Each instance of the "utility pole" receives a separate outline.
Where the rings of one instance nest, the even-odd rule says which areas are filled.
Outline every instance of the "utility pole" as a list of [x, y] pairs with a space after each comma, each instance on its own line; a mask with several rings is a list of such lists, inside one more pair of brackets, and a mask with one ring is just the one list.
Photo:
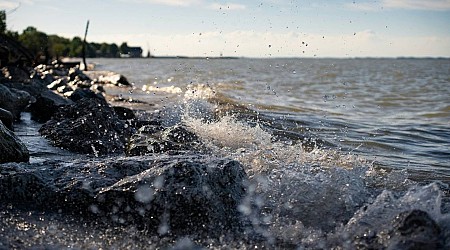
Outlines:
[[85, 70], [87, 71], [88, 69], [86, 61], [86, 38], [88, 31], [89, 24], [89, 20], [88, 19], [86, 26], [84, 38], [83, 42], [82, 55], [83, 59], [84, 69]]

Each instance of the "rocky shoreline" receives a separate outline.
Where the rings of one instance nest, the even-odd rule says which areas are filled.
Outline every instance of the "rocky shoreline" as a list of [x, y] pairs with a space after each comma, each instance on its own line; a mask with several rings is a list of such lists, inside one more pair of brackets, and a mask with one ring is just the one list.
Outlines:
[[[245, 184], [248, 180], [242, 165], [235, 160], [218, 158], [205, 154], [207, 150], [194, 134], [181, 125], [164, 127], [157, 118], [144, 120], [138, 119], [132, 109], [119, 106], [113, 107], [107, 102], [108, 97], [102, 86], [108, 84], [120, 87], [131, 85], [124, 76], [106, 72], [88, 73], [97, 77], [93, 79], [77, 68], [67, 68], [62, 65], [52, 64], [31, 68], [11, 66], [4, 67], [0, 76], [0, 112], [0, 164], [0, 204], [11, 216], [26, 207], [33, 207], [32, 211], [44, 211], [48, 214], [78, 215], [87, 220], [107, 222], [109, 226], [136, 225], [157, 235], [175, 237], [188, 234], [216, 236], [215, 237], [243, 232], [246, 224], [237, 208], [245, 192]], [[13, 132], [13, 123], [20, 121], [22, 112], [29, 112], [32, 120], [42, 123], [38, 132], [54, 146], [86, 156], [69, 162], [50, 159], [35, 163], [29, 163], [30, 155], [25, 145]], [[33, 247], [34, 241], [29, 239], [0, 238], [0, 249]], [[43, 245], [58, 246], [61, 242], [48, 241]]]
[[[311, 166], [311, 179], [318, 178], [324, 188], [323, 195], [333, 199], [353, 186], [359, 191], [343, 200], [333, 203], [345, 207], [339, 210], [332, 206], [328, 212], [340, 213], [330, 219], [341, 224], [343, 232], [327, 235], [325, 226], [321, 228], [325, 233], [301, 227], [295, 227], [297, 222], [287, 222], [280, 229], [283, 235], [270, 234], [269, 216], [287, 221], [301, 216], [306, 211], [295, 210], [301, 215], [290, 217], [294, 210], [286, 205], [308, 208], [298, 197], [303, 197], [298, 187], [314, 185], [314, 181], [295, 177], [287, 168], [274, 173], [274, 184], [279, 185], [278, 189], [265, 197], [264, 184], [270, 176], [249, 176], [241, 162], [233, 159], [219, 157], [181, 122], [166, 124], [156, 115], [139, 116], [137, 111], [127, 107], [110, 105], [121, 101], [120, 96], [110, 96], [105, 91], [105, 85], [120, 87], [132, 87], [125, 77], [111, 72], [86, 72], [55, 63], [50, 65], [39, 65], [33, 68], [24, 66], [4, 66], [0, 78], [0, 249], [59, 249], [64, 248], [87, 249], [138, 249], [149, 248], [202, 249], [199, 245], [215, 248], [296, 248], [299, 243], [307, 247], [309, 242], [287, 237], [292, 230], [304, 234], [304, 239], [319, 237], [330, 241], [322, 246], [341, 246], [360, 249], [407, 248], [420, 248], [439, 249], [449, 245], [450, 228], [447, 224], [449, 216], [437, 220], [441, 212], [429, 213], [415, 207], [415, 196], [433, 194], [434, 203], [440, 206], [441, 192], [436, 184], [398, 194], [398, 200], [387, 192], [369, 190], [356, 180], [341, 183], [343, 188], [321, 173], [320, 167]], [[52, 145], [74, 154], [68, 159], [47, 158], [40, 161], [30, 161], [30, 152], [13, 130], [25, 112], [39, 124], [38, 132]], [[281, 196], [299, 192], [297, 199], [281, 204], [270, 204], [280, 200], [272, 196], [279, 191]], [[310, 207], [310, 218], [301, 218], [304, 222], [317, 220], [317, 211]], [[344, 170], [327, 170], [345, 176]], [[368, 197], [375, 200], [373, 204], [369, 204]], [[316, 248], [321, 244], [314, 242]], [[316, 199], [310, 198], [306, 203]]]

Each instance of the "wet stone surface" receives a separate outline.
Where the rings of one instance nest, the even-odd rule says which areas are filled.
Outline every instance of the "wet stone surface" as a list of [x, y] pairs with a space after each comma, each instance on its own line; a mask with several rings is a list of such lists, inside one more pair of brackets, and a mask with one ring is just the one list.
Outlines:
[[52, 161], [32, 164], [21, 164], [11, 163], [2, 165], [0, 169], [0, 203], [30, 206], [50, 212], [60, 211], [64, 213], [87, 214], [88, 217], [118, 225], [127, 225], [131, 224], [162, 235], [209, 231], [219, 234], [230, 231], [235, 233], [244, 227], [237, 207], [245, 193], [244, 183], [247, 177], [241, 164], [233, 160], [208, 157], [196, 154], [196, 156], [154, 156], [132, 157], [116, 159], [76, 160], [72, 163]]

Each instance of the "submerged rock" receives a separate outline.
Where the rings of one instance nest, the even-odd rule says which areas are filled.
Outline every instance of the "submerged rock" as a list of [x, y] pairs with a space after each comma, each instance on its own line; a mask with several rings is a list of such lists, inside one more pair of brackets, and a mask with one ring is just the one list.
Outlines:
[[105, 100], [94, 98], [82, 98], [73, 105], [58, 109], [53, 118], [43, 125], [39, 132], [56, 146], [64, 148], [75, 152], [92, 154], [97, 156], [114, 153], [124, 153], [124, 148], [125, 138], [131, 129], [122, 121], [118, 118], [113, 109], [109, 106]]
[[241, 164], [233, 160], [200, 155], [184, 156], [164, 156], [160, 155], [117, 159], [103, 159], [103, 161], [83, 160], [76, 160], [71, 163], [51, 162], [28, 164], [4, 164], [0, 170], [0, 203], [13, 203], [53, 210], [78, 213], [90, 211], [95, 220], [108, 220], [112, 223], [133, 224], [159, 234], [188, 234], [205, 232], [211, 235], [221, 235], [225, 232], [241, 229], [241, 217], [237, 208], [245, 192], [244, 183], [247, 177]]
[[[25, 145], [12, 131], [5, 127], [5, 126], [0, 120], [0, 163], [11, 162], [27, 162], [29, 159], [29, 152]], [[4, 192], [4, 190], [0, 188], [0, 192]]]

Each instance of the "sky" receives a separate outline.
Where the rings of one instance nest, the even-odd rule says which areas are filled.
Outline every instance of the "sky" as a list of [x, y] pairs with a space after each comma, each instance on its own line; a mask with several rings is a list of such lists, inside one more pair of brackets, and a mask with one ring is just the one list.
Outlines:
[[422, 57], [450, 57], [450, 0], [381, 0], [377, 1], [361, 0], [253, 0], [243, 1], [231, 0], [227, 1], [213, 0], [79, 0], [75, 1], [63, 0], [0, 0], [0, 8], [7, 11], [7, 29], [22, 32], [27, 26], [33, 26], [46, 33], [71, 38], [75, 36], [83, 37], [87, 19], [90, 23], [87, 39], [90, 42], [103, 42], [120, 44], [125, 41], [130, 46], [138, 46], [156, 56], [197, 56], [280, 57], [397, 57], [401, 56]]

